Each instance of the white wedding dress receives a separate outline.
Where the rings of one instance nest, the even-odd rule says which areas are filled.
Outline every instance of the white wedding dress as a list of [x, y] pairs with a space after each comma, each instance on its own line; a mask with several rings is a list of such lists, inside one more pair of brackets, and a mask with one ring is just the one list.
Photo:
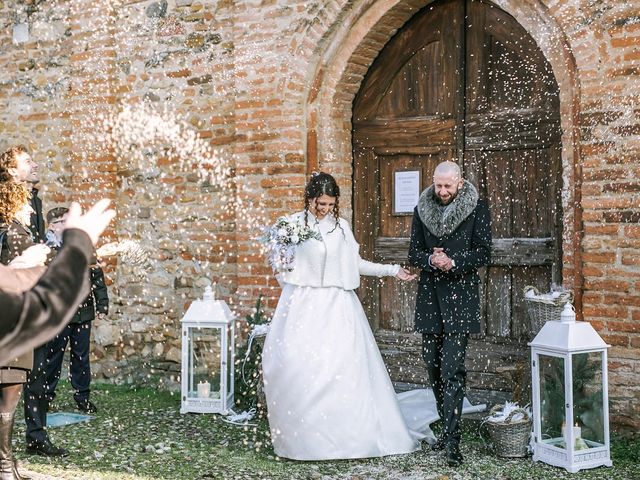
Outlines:
[[263, 370], [269, 422], [275, 453], [282, 457], [300, 460], [342, 459], [372, 457], [413, 452], [420, 448], [420, 439], [435, 440], [428, 424], [437, 417], [433, 395], [410, 396], [407, 403], [414, 407], [405, 419], [360, 301], [347, 279], [341, 286], [339, 278], [352, 278], [354, 272], [344, 272], [345, 265], [351, 265], [355, 254], [359, 271], [354, 274], [395, 275], [399, 266], [373, 264], [360, 259], [357, 245], [347, 223], [342, 219], [338, 228], [331, 217], [318, 221], [309, 213], [309, 224], [320, 231], [323, 241], [310, 239], [297, 249], [293, 271], [281, 276], [283, 288], [263, 350]]

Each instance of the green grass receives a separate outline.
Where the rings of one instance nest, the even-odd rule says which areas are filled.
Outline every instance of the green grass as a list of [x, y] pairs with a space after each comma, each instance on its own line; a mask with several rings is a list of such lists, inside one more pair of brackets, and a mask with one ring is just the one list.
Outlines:
[[[139, 479], [246, 479], [338, 478], [359, 479], [481, 479], [500, 480], [617, 479], [628, 480], [640, 478], [640, 440], [631, 441], [614, 438], [612, 449], [614, 467], [593, 469], [572, 475], [563, 470], [523, 459], [505, 460], [493, 456], [477, 434], [477, 423], [466, 421], [463, 444], [464, 464], [456, 470], [447, 467], [442, 456], [426, 451], [407, 455], [364, 460], [313, 462], [296, 462], [275, 458], [270, 445], [266, 421], [262, 418], [256, 427], [241, 427], [225, 424], [218, 415], [179, 414], [179, 396], [165, 391], [102, 384], [95, 386], [92, 397], [100, 411], [90, 422], [49, 429], [54, 444], [68, 448], [71, 452], [70, 457], [53, 459], [24, 455], [24, 424], [19, 419], [14, 440], [14, 449], [23, 466], [32, 471], [57, 478], [118, 480]], [[67, 383], [60, 383], [57, 410], [73, 412], [74, 403]]]

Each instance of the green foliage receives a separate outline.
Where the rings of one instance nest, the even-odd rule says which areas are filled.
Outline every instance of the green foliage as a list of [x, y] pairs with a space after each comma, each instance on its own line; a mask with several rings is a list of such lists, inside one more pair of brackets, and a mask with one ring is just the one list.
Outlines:
[[635, 465], [640, 465], [640, 435], [636, 434], [636, 438], [625, 438], [612, 436], [611, 443], [611, 453], [614, 462], [620, 461], [623, 462], [628, 462]]
[[[237, 411], [244, 411], [253, 408], [257, 408], [258, 417], [264, 417], [266, 413], [263, 405], [259, 404], [258, 394], [261, 388], [262, 368], [261, 369], [262, 351], [262, 346], [261, 341], [254, 341], [251, 347], [251, 351], [249, 351], [248, 339], [239, 349], [236, 359], [235, 366], [235, 390], [234, 394], [236, 407]], [[269, 320], [262, 307], [262, 300], [263, 296], [259, 294], [253, 313], [246, 315], [246, 318], [249, 332], [254, 326], [264, 324]]]
[[268, 321], [268, 317], [266, 316], [262, 307], [262, 299], [264, 295], [260, 294], [256, 302], [255, 308], [253, 314], [247, 314], [245, 317], [249, 326], [253, 326], [266, 323]]

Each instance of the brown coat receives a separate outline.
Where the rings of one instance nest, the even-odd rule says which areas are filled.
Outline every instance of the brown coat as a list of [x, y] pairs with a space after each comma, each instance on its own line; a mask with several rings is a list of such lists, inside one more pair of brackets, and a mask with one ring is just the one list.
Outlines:
[[[0, 289], [8, 292], [17, 293], [21, 293], [32, 288], [45, 270], [45, 267], [36, 267], [25, 269], [15, 269], [0, 264]], [[0, 384], [11, 383], [24, 383], [26, 380], [26, 371], [32, 369], [33, 365], [33, 350], [6, 363], [0, 367]]]
[[[7, 231], [0, 261], [5, 265], [21, 254], [28, 248], [34, 244], [30, 232], [25, 226], [14, 220], [11, 224], [2, 226], [7, 229]], [[9, 383], [22, 383], [26, 382], [27, 376], [27, 371], [33, 369], [33, 352], [31, 351], [0, 365], [0, 384]], [[21, 282], [14, 282], [8, 285], [5, 279], [1, 282], [5, 284], [7, 290], [16, 293], [21, 293], [32, 288], [35, 284], [38, 277]]]
[[45, 343], [61, 331], [74, 313], [78, 305], [89, 294], [89, 281], [87, 271], [93, 250], [89, 236], [79, 230], [71, 229], [64, 232], [63, 246], [55, 259], [33, 287], [21, 295], [0, 289], [0, 310], [3, 314], [0, 318], [0, 363], [16, 357]]

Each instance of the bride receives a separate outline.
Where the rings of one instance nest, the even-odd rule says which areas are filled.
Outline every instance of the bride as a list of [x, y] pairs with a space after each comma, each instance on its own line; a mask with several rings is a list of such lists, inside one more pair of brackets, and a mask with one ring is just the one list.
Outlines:
[[278, 456], [300, 460], [342, 459], [372, 457], [413, 452], [420, 448], [420, 440], [426, 435], [410, 430], [397, 402], [396, 395], [360, 302], [354, 290], [359, 286], [360, 275], [391, 276], [406, 281], [416, 278], [398, 265], [385, 265], [368, 262], [360, 258], [358, 245], [347, 222], [339, 216], [339, 188], [331, 174], [319, 173], [312, 176], [305, 189], [305, 210], [288, 217], [300, 221], [319, 234], [297, 245], [292, 269], [277, 274], [283, 288], [263, 350], [263, 371], [270, 429], [275, 452]]

